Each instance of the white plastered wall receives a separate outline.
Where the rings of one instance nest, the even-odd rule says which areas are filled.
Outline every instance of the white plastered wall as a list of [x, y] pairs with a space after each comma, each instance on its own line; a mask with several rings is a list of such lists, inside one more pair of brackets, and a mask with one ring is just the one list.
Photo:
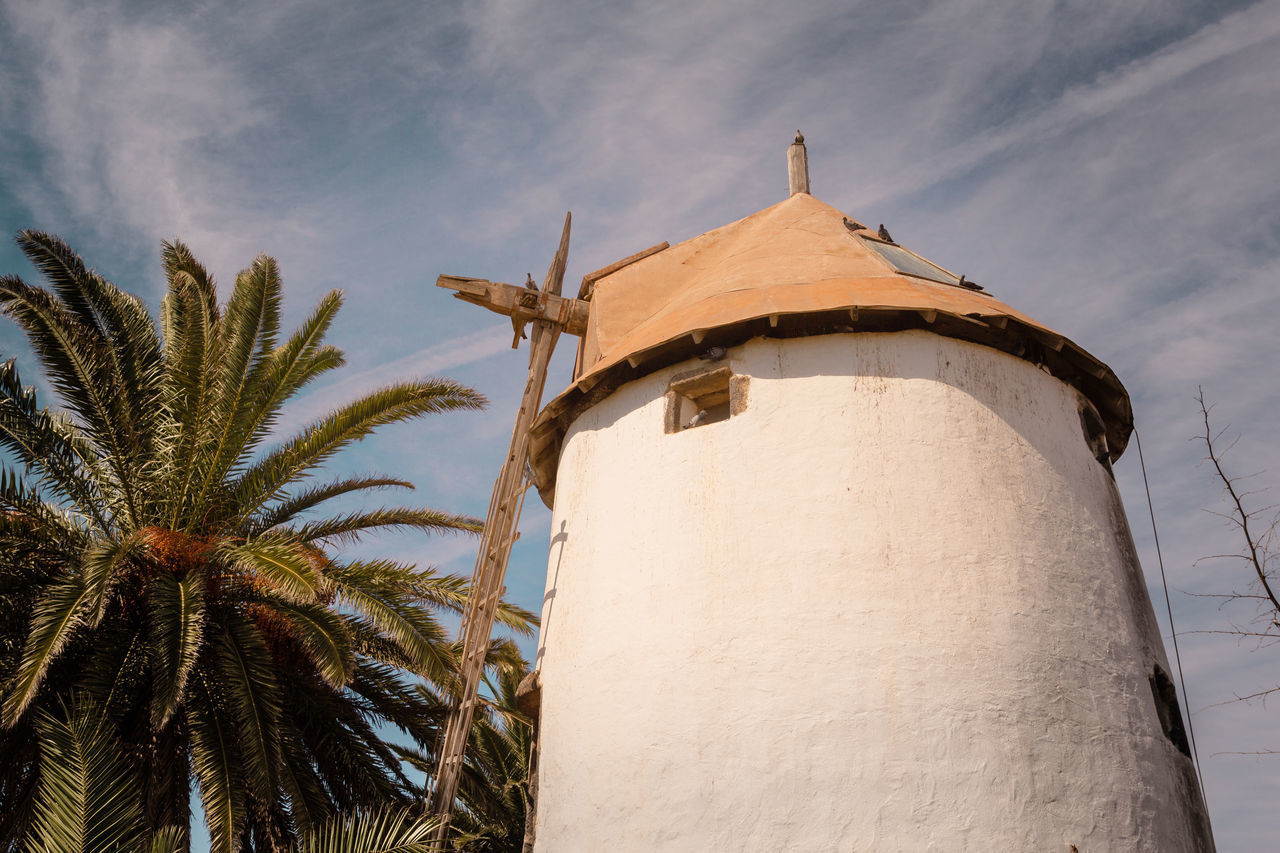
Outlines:
[[1027, 362], [984, 347], [919, 331], [751, 341], [730, 351], [727, 364], [750, 380], [747, 406], [727, 421], [665, 435], [664, 396], [671, 376], [701, 363], [677, 365], [628, 384], [580, 416], [569, 431], [560, 461], [538, 663], [543, 683], [537, 845], [539, 853], [591, 851], [893, 851], [897, 850], [1176, 851], [1213, 849], [1190, 762], [1161, 730], [1149, 681], [1153, 665], [1168, 668], [1113, 479], [1086, 447], [1074, 390]]

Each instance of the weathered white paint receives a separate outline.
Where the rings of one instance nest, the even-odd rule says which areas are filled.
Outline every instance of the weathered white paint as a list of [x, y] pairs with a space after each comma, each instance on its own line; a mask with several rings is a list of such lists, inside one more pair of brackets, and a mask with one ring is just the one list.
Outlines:
[[750, 377], [748, 406], [727, 421], [664, 435], [664, 393], [671, 375], [699, 363], [686, 363], [629, 383], [582, 415], [569, 431], [560, 464], [539, 659], [543, 684], [537, 848], [542, 853], [593, 851], [959, 851], [1179, 851], [1213, 849], [1191, 764], [1162, 733], [1148, 681], [1154, 663], [1169, 671], [1114, 481], [1085, 446], [1073, 390], [1031, 364], [981, 346], [919, 331], [752, 341], [729, 352], [733, 371]]

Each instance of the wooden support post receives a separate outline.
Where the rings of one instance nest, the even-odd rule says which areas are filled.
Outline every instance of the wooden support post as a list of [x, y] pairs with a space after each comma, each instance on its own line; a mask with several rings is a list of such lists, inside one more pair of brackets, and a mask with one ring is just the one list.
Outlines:
[[788, 166], [789, 194], [793, 196], [799, 193], [810, 193], [807, 154], [803, 136], [798, 129], [795, 140], [788, 150]]
[[518, 345], [525, 324], [532, 323], [528, 377], [516, 418], [508, 453], [495, 482], [461, 629], [463, 648], [458, 691], [448, 717], [429, 807], [441, 820], [433, 840], [443, 850], [463, 765], [496, 612], [504, 587], [505, 573], [529, 483], [524, 483], [531, 426], [538, 412], [545, 383], [547, 367], [558, 338], [562, 331], [583, 335], [589, 306], [585, 301], [560, 297], [568, 252], [571, 218], [567, 213], [559, 246], [540, 291], [480, 279], [440, 276], [436, 285], [457, 291], [457, 297], [511, 317]]

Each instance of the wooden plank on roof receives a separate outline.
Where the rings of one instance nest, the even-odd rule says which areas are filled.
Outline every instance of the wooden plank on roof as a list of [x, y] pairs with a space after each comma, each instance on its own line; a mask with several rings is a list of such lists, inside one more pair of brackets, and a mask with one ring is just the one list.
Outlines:
[[643, 259], [669, 248], [669, 243], [664, 241], [588, 274], [583, 277], [578, 296], [579, 299], [590, 301], [597, 281]]

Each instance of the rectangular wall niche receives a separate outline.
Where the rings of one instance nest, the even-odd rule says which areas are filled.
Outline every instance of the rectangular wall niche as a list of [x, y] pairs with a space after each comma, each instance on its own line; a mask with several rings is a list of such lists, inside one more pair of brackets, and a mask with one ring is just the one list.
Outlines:
[[666, 397], [665, 432], [669, 434], [727, 420], [746, 409], [748, 377], [735, 376], [727, 364], [677, 374], [672, 377]]

